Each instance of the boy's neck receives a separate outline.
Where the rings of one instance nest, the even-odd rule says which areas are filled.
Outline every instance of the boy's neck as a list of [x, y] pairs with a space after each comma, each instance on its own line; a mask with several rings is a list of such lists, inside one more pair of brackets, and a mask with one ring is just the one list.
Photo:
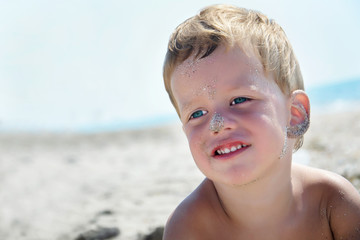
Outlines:
[[250, 184], [243, 186], [230, 186], [217, 183], [214, 183], [218, 196], [223, 208], [230, 220], [235, 224], [249, 228], [255, 228], [269, 226], [269, 224], [279, 224], [284, 223], [291, 212], [295, 207], [293, 183], [291, 177], [291, 162], [286, 166], [281, 166], [282, 169], [277, 169], [276, 174], [268, 175]]

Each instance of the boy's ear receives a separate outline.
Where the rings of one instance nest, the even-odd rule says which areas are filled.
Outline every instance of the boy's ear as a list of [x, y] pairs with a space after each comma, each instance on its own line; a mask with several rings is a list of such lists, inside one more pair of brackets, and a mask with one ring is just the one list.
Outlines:
[[304, 91], [300, 90], [296, 90], [292, 93], [291, 98], [291, 112], [290, 127], [295, 126], [301, 124], [310, 119], [310, 106], [309, 99], [307, 95]]

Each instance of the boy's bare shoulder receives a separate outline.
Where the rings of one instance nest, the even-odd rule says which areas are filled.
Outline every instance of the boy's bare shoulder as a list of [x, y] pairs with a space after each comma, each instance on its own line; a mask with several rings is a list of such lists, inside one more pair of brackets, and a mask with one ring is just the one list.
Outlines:
[[176, 239], [179, 240], [184, 239], [188, 240], [195, 239], [210, 239], [205, 234], [211, 232], [211, 228], [209, 219], [214, 218], [214, 214], [216, 214], [217, 195], [214, 187], [211, 181], [207, 179], [205, 179], [194, 192], [193, 192], [184, 200], [180, 204], [170, 216], [165, 227], [163, 240], [172, 240]]
[[300, 181], [305, 191], [315, 191], [321, 193], [322, 197], [333, 201], [336, 199], [343, 199], [345, 194], [349, 197], [355, 199], [359, 199], [359, 193], [351, 183], [346, 179], [340, 175], [333, 172], [306, 166], [302, 165], [294, 164], [292, 175], [299, 181]]
[[295, 177], [301, 182], [303, 194], [305, 198], [304, 200], [309, 202], [316, 201], [317, 203], [313, 202], [313, 204], [319, 204], [320, 210], [324, 212], [327, 216], [328, 222], [335, 239], [360, 239], [360, 195], [357, 189], [347, 180], [343, 177], [335, 173], [319, 169], [298, 165], [294, 165], [293, 172], [293, 176]]

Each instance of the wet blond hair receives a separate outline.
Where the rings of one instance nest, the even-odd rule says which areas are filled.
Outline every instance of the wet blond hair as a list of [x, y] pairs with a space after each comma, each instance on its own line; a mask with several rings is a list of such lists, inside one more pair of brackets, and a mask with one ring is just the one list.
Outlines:
[[[260, 12], [228, 5], [213, 5], [202, 10], [196, 15], [188, 19], [178, 26], [172, 34], [169, 41], [163, 69], [163, 77], [166, 90], [179, 116], [180, 114], [176, 100], [173, 95], [171, 87], [171, 78], [175, 68], [191, 56], [197, 59], [205, 58], [211, 54], [218, 46], [222, 45], [229, 49], [236, 47], [240, 47], [244, 52], [252, 51], [260, 60], [263, 66], [265, 72], [273, 74], [275, 81], [283, 93], [288, 96], [294, 91], [298, 89], [304, 90], [303, 80], [299, 65], [289, 41], [282, 28], [273, 20], [268, 18]], [[302, 146], [303, 137], [300, 137], [295, 145], [296, 150]]]

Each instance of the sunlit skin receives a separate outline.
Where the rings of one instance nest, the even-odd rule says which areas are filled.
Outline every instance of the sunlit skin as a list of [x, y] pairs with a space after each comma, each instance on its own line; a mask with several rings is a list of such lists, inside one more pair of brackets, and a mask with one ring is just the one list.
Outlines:
[[[360, 239], [360, 198], [351, 184], [337, 175], [320, 170], [292, 164], [291, 160], [295, 139], [290, 138], [285, 145], [286, 127], [302, 123], [309, 111], [309, 101], [304, 91], [296, 91], [288, 95], [284, 94], [275, 82], [272, 74], [264, 72], [262, 65], [257, 57], [251, 52], [246, 54], [238, 48], [227, 49], [221, 45], [208, 57], [195, 61], [190, 58], [175, 69], [171, 81], [171, 87], [178, 106], [181, 120], [195, 162], [206, 178], [200, 186], [181, 203], [169, 219], [165, 232], [164, 239], [288, 239]], [[215, 114], [222, 121], [223, 127], [212, 128]], [[202, 89], [207, 89], [210, 84], [213, 91], [206, 91], [202, 93]], [[305, 111], [298, 111], [300, 104]], [[338, 194], [341, 188], [342, 195]]]

